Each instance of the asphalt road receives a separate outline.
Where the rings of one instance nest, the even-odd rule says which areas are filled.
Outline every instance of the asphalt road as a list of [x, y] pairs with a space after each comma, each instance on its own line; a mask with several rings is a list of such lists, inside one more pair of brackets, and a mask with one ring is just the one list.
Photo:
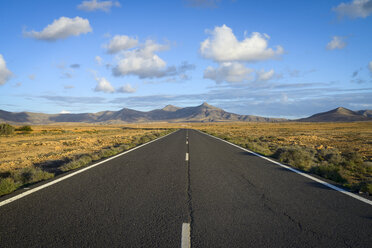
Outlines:
[[185, 237], [190, 240], [192, 247], [372, 247], [372, 206], [322, 185], [228, 144], [193, 130], [180, 130], [166, 137], [10, 203], [0, 207], [0, 247], [181, 247], [183, 222], [191, 225], [191, 236]]

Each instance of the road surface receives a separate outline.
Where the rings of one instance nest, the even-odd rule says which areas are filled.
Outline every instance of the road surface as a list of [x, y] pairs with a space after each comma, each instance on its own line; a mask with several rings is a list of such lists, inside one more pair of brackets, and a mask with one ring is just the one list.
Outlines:
[[[372, 206], [368, 204], [336, 191], [224, 142], [194, 130], [180, 130], [174, 133], [126, 154], [118, 157], [0, 207], [0, 247], [182, 247], [255, 247], [372, 247]], [[3, 201], [28, 190], [22, 190], [10, 196], [0, 198]]]

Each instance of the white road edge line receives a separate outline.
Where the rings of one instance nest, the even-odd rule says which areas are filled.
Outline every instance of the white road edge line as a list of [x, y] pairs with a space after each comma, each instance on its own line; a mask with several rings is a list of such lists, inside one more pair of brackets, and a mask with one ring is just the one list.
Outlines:
[[278, 165], [293, 172], [317, 182], [325, 186], [342, 193], [368, 204], [372, 206], [372, 201], [357, 195], [346, 190], [338, 187], [334, 185], [328, 183], [324, 181], [295, 169], [285, 165], [266, 157], [249, 150], [241, 147], [235, 144], [234, 144], [222, 139], [203, 132], [198, 130], [201, 133], [209, 136], [224, 142], [250, 153], [261, 158]]
[[114, 159], [128, 153], [140, 148], [151, 143], [166, 137], [171, 134], [175, 133], [176, 132], [171, 132], [171, 133], [148, 142], [133, 148], [129, 150], [109, 158], [102, 161], [86, 167], [77, 171], [64, 176], [50, 182], [34, 188], [27, 191], [19, 194], [6, 200], [0, 202], [0, 207], [1, 207], [7, 204], [22, 198], [33, 193], [43, 189], [57, 183], [67, 179], [78, 174], [95, 167], [106, 162]]
[[186, 153], [186, 157], [185, 160], [188, 161], [189, 159], [189, 153]]
[[188, 144], [188, 140], [186, 140], [186, 144]]
[[190, 224], [188, 223], [183, 223], [182, 226], [182, 231], [181, 244], [181, 248], [189, 248], [191, 247], [190, 236]]

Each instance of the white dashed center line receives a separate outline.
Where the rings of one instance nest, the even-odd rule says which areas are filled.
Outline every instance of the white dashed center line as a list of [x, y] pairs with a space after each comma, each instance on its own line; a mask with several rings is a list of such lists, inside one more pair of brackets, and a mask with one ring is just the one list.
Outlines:
[[188, 223], [183, 223], [182, 226], [182, 235], [181, 244], [181, 248], [189, 248], [191, 247], [190, 238], [190, 224]]

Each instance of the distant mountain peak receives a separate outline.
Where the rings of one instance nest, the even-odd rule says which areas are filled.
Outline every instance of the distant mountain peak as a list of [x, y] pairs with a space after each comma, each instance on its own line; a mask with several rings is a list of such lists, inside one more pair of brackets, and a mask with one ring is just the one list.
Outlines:
[[203, 102], [202, 104], [197, 107], [206, 108], [218, 109], [220, 108], [218, 108], [207, 103], [208, 102]]
[[177, 111], [177, 110], [182, 108], [172, 105], [167, 105], [163, 108], [161, 109], [165, 111], [172, 112]]
[[342, 107], [338, 107], [338, 108], [331, 110], [327, 112], [318, 113], [306, 118], [299, 119], [299, 121], [318, 122], [343, 122], [358, 121], [362, 121], [371, 120], [367, 112], [364, 116], [365, 111], [360, 111], [356, 112]]
[[346, 115], [353, 115], [357, 114], [353, 111], [343, 107], [339, 107], [335, 109], [328, 112], [330, 112]]

